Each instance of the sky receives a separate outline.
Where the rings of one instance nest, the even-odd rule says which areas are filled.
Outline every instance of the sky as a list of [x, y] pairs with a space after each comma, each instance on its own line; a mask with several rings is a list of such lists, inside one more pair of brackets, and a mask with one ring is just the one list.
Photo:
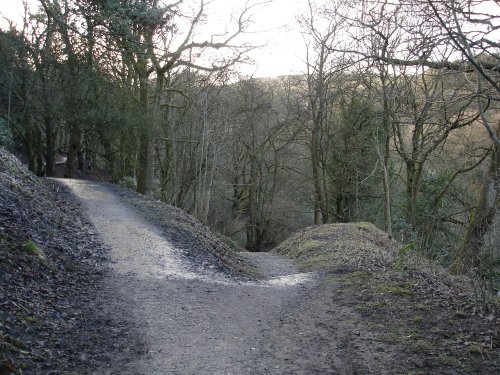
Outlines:
[[[259, 6], [253, 10], [253, 22], [252, 29], [256, 32], [246, 36], [254, 45], [266, 45], [251, 53], [250, 57], [255, 61], [255, 66], [243, 66], [239, 69], [246, 75], [257, 77], [268, 77], [298, 73], [305, 70], [304, 56], [305, 52], [305, 46], [295, 20], [297, 15], [303, 12], [305, 8], [306, 0], [273, 0], [271, 3]], [[0, 0], [0, 28], [6, 25], [4, 18], [11, 19], [20, 24], [23, 12], [23, 0]], [[210, 7], [213, 20], [218, 20], [230, 14], [232, 7], [236, 13], [249, 0], [216, 0]], [[26, 0], [32, 9], [36, 9], [37, 0]]]
[[261, 51], [256, 52], [254, 57], [257, 62], [256, 76], [272, 76], [292, 74], [305, 71], [305, 45], [301, 34], [300, 34], [296, 20], [297, 15], [305, 8], [306, 1], [294, 0], [274, 0], [272, 3], [261, 8], [255, 15], [255, 29], [259, 30], [269, 30], [260, 34], [256, 44], [267, 44]]

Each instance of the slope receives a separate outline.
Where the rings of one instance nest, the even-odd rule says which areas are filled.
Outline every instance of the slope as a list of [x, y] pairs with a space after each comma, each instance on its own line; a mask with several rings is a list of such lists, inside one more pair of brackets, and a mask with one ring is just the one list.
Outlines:
[[[471, 280], [464, 277], [453, 276], [420, 257], [411, 246], [403, 246], [395, 241], [388, 239], [385, 233], [369, 223], [350, 223], [325, 225], [303, 229], [275, 248], [277, 253], [291, 257], [302, 271], [318, 271], [322, 273], [322, 283], [318, 286], [316, 299], [324, 299], [334, 304], [352, 308], [352, 316], [336, 316], [341, 320], [351, 320], [352, 324], [346, 334], [347, 352], [359, 353], [359, 348], [365, 348], [364, 359], [375, 358], [390, 351], [395, 366], [385, 373], [398, 373], [402, 372], [428, 374], [491, 374], [499, 372], [499, 355], [500, 339], [498, 311], [494, 305], [485, 305], [476, 298]], [[372, 343], [371, 349], [366, 350], [366, 342]]]

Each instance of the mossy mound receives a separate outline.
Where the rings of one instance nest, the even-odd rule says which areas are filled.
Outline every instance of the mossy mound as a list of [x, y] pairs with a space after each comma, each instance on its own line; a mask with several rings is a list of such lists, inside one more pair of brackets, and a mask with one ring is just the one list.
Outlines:
[[[373, 373], [377, 373], [380, 353], [384, 353], [394, 361], [393, 373], [487, 374], [498, 373], [500, 338], [498, 328], [500, 321], [497, 307], [480, 304], [468, 278], [454, 276], [422, 257], [411, 243], [404, 246], [388, 238], [387, 234], [370, 223], [350, 223], [314, 226], [300, 231], [280, 244], [275, 251], [293, 259], [302, 271], [319, 271], [315, 298], [332, 304], [332, 321], [325, 321], [326, 325], [332, 325], [332, 335], [338, 338], [342, 325], [351, 322], [357, 327], [347, 329], [352, 347], [360, 351], [364, 360], [375, 352]], [[376, 349], [375, 343], [388, 343], [383, 347]]]
[[310, 227], [300, 231], [283, 242], [275, 250], [276, 252], [294, 259], [303, 271], [311, 271], [316, 270], [325, 271], [335, 269], [385, 269], [391, 267], [396, 255], [401, 246], [398, 242], [390, 239], [386, 233], [369, 223], [361, 222], [362, 223], [332, 224]]

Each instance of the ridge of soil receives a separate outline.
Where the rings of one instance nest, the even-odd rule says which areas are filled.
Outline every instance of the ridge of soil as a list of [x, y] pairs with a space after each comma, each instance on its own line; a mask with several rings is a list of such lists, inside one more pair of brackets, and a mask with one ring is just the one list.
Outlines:
[[238, 254], [238, 249], [232, 249], [221, 239], [198, 220], [184, 211], [152, 197], [142, 195], [133, 190], [109, 183], [103, 183], [105, 187], [121, 198], [122, 201], [133, 207], [136, 212], [147, 221], [151, 222], [160, 229], [162, 235], [171, 245], [180, 250], [182, 256], [202, 267], [218, 271], [236, 277], [248, 278], [249, 274], [255, 276], [250, 265], [246, 264]]
[[[477, 298], [470, 279], [452, 275], [419, 256], [411, 246], [404, 246], [388, 238], [384, 232], [369, 223], [351, 223], [316, 226], [303, 229], [283, 242], [275, 249], [277, 253], [291, 257], [301, 271], [321, 271], [321, 281], [316, 290], [317, 296], [311, 300], [326, 300], [333, 304], [348, 307], [351, 311], [350, 315], [341, 314], [339, 318], [345, 322], [352, 321], [351, 330], [345, 343], [347, 351], [357, 356], [363, 356], [367, 364], [372, 361], [363, 372], [369, 373], [377, 367], [377, 358], [388, 353], [393, 364], [390, 370], [379, 368], [380, 373], [449, 374], [492, 374], [500, 372], [500, 318], [497, 306], [484, 304]], [[366, 342], [372, 343], [371, 350], [366, 351]]]

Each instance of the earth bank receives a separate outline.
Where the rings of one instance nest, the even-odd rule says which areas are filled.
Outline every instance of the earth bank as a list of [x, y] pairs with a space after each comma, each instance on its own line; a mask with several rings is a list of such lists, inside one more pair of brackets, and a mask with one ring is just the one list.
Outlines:
[[104, 312], [105, 301], [96, 297], [96, 291], [100, 290], [102, 277], [108, 271], [108, 251], [69, 190], [55, 180], [36, 178], [12, 155], [0, 148], [0, 373], [38, 374], [51, 373], [91, 373], [97, 364], [107, 360], [110, 352], [135, 352], [134, 341], [128, 339], [133, 330]]

